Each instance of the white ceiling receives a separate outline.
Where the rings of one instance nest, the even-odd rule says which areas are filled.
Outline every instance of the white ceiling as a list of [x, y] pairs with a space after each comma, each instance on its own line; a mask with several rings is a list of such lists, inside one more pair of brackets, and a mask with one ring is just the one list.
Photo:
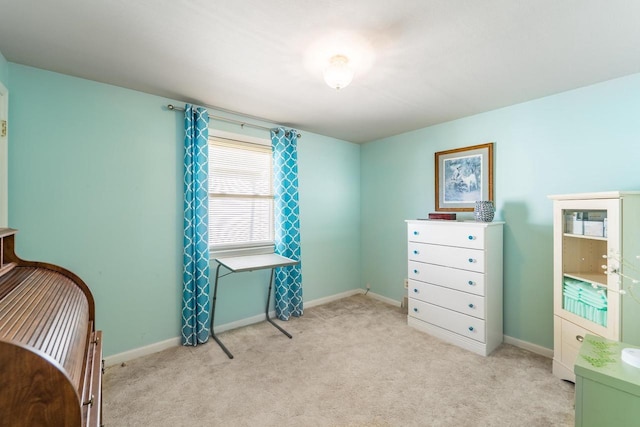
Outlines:
[[[640, 0], [228, 0], [0, 0], [0, 52], [10, 61], [176, 99], [214, 107], [353, 142], [365, 142], [626, 75], [640, 72]], [[324, 85], [321, 67], [309, 51], [337, 33], [340, 38], [362, 38], [372, 51], [368, 70], [357, 69], [352, 85], [338, 92]]]

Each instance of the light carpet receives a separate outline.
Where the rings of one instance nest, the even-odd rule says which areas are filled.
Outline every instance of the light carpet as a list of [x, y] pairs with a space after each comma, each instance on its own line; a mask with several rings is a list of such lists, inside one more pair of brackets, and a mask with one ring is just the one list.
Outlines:
[[571, 426], [574, 421], [574, 386], [551, 375], [551, 360], [505, 343], [488, 357], [482, 357], [408, 327], [401, 309], [363, 295], [358, 295], [305, 310], [304, 316], [280, 324], [294, 336], [291, 340], [265, 322], [222, 333], [219, 337], [236, 357], [231, 361], [213, 340], [199, 347], [177, 347], [108, 368], [104, 376], [103, 399], [104, 423], [111, 427], [130, 426], [336, 426]]

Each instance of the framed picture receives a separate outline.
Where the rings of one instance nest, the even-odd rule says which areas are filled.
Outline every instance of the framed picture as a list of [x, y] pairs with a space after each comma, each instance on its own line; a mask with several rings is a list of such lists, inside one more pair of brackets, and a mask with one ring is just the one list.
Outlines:
[[493, 200], [493, 143], [484, 144], [445, 151], [435, 153], [435, 211], [456, 211], [461, 212], [474, 210], [475, 201], [486, 200]]

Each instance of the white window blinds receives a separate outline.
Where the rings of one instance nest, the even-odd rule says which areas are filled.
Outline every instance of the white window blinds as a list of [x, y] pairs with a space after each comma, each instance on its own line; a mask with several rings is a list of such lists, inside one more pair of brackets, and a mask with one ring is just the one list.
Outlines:
[[213, 137], [209, 141], [209, 240], [212, 251], [267, 246], [273, 246], [273, 202], [272, 179], [272, 151], [270, 146], [236, 141]]

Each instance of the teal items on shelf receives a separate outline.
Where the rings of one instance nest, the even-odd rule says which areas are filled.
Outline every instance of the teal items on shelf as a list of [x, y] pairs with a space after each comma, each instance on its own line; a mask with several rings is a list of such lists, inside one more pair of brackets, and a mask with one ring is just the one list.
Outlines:
[[593, 287], [590, 283], [571, 278], [565, 277], [563, 283], [563, 305], [564, 309], [579, 316], [605, 327], [607, 326], [607, 301], [606, 290]]

